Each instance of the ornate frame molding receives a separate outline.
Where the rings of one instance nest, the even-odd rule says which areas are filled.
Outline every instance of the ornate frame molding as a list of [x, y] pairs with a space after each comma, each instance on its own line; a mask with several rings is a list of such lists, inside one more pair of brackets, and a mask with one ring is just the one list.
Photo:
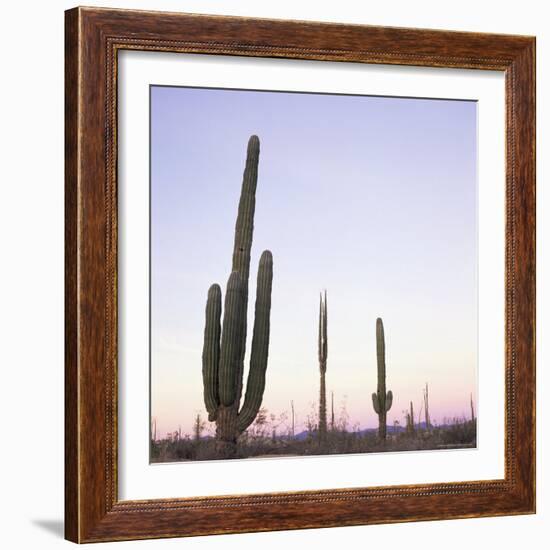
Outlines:
[[[535, 39], [531, 37], [411, 29], [88, 8], [76, 8], [66, 12], [66, 268], [66, 423], [66, 538], [76, 542], [87, 542], [365, 524], [534, 513], [535, 501]], [[471, 482], [312, 491], [286, 493], [130, 501], [118, 501], [117, 478], [117, 52], [122, 49], [307, 59], [504, 71], [506, 83], [506, 411], [506, 478]]]

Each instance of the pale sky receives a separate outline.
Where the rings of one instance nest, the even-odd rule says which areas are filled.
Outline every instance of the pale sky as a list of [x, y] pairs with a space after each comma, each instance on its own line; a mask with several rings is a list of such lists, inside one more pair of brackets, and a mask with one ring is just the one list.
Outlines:
[[260, 156], [249, 296], [248, 343], [250, 347], [258, 257], [265, 248], [272, 251], [274, 264], [270, 349], [263, 406], [278, 416], [295, 404], [298, 433], [318, 400], [319, 384], [317, 341], [319, 291], [328, 289], [328, 343], [327, 392], [334, 391], [337, 416], [344, 400], [351, 423], [363, 428], [378, 426], [370, 395], [376, 391], [376, 317], [383, 318], [386, 337], [387, 388], [395, 394], [387, 422], [401, 421], [411, 399], [418, 413], [426, 381], [430, 387], [431, 419], [469, 415], [470, 392], [476, 395], [477, 379], [477, 103], [462, 101], [202, 89], [152, 86], [151, 93], [151, 354], [152, 412], [159, 437], [179, 427], [189, 434], [196, 413], [206, 417], [202, 394], [201, 360], [205, 302], [209, 285], [219, 282], [223, 293], [230, 273], [235, 224], [248, 138], [254, 133], [260, 137]]

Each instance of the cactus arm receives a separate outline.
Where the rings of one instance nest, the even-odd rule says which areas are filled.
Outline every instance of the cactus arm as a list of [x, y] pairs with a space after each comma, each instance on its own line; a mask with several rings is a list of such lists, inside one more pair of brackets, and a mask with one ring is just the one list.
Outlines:
[[323, 293], [320, 294], [319, 319], [318, 346], [318, 354], [321, 373], [326, 372], [326, 365], [328, 354], [328, 349], [327, 314], [326, 291], [323, 299]]
[[386, 395], [385, 386], [386, 369], [385, 360], [385, 347], [384, 328], [382, 319], [378, 318], [376, 322], [377, 361], [378, 375], [378, 393], [384, 396]]
[[258, 137], [254, 135], [249, 138], [247, 153], [247, 157], [245, 167], [236, 223], [233, 255], [232, 262], [232, 270], [240, 273], [246, 290], [248, 287], [248, 282], [250, 263], [250, 255], [253, 237], [253, 224], [255, 208], [255, 197], [257, 182], [259, 155], [260, 145]]
[[255, 317], [252, 340], [250, 366], [244, 403], [238, 417], [238, 429], [242, 432], [251, 424], [256, 416], [261, 405], [265, 386], [265, 375], [267, 367], [269, 346], [271, 298], [273, 271], [273, 263], [271, 251], [265, 250], [261, 257], [258, 271], [255, 310]]
[[319, 311], [319, 315], [318, 338], [318, 358], [320, 365], [321, 365], [323, 361], [322, 348], [322, 320], [323, 312], [322, 299], [322, 295], [320, 292]]
[[214, 284], [209, 288], [205, 314], [205, 319], [204, 340], [202, 358], [202, 368], [204, 392], [204, 401], [211, 422], [216, 419], [216, 411], [219, 405], [218, 394], [218, 374], [220, 351], [220, 342], [221, 328], [220, 324], [221, 312], [221, 290], [218, 284]]
[[319, 416], [319, 424], [318, 428], [319, 434], [319, 442], [323, 445], [326, 441], [327, 424], [326, 403], [326, 376], [328, 352], [327, 338], [328, 334], [327, 329], [327, 304], [326, 299], [327, 295], [326, 292], [320, 294], [319, 329], [319, 340], [318, 345], [320, 376]]
[[385, 408], [386, 412], [390, 410], [392, 405], [393, 399], [393, 394], [391, 390], [389, 390], [386, 395], [385, 406]]
[[328, 317], [327, 296], [327, 293], [325, 289], [324, 296], [324, 302], [323, 306], [324, 312], [323, 321], [324, 319], [323, 326], [323, 355], [325, 363], [325, 370], [326, 368], [326, 363], [328, 355], [328, 333], [327, 329]]
[[219, 373], [218, 377], [219, 385], [219, 400], [222, 405], [229, 406], [235, 402], [237, 389], [237, 383], [236, 374], [239, 368], [241, 338], [243, 327], [242, 317], [243, 301], [243, 284], [239, 272], [233, 271], [230, 276], [227, 285], [225, 300], [220, 354]]
[[380, 413], [380, 409], [378, 397], [377, 393], [372, 393], [372, 397], [373, 407], [377, 415], [378, 414]]
[[244, 171], [235, 230], [235, 235], [232, 262], [232, 270], [240, 273], [243, 286], [244, 303], [243, 308], [243, 328], [240, 345], [240, 358], [238, 363], [236, 400], [240, 402], [242, 390], [242, 383], [244, 371], [244, 360], [246, 348], [247, 328], [248, 288], [251, 250], [253, 238], [254, 219], [260, 145], [259, 138], [253, 134], [249, 139], [247, 149], [247, 156]]

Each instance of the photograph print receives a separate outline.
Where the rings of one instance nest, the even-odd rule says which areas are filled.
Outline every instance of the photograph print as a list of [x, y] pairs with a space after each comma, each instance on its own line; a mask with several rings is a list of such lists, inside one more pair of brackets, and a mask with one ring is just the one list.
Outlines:
[[476, 447], [478, 307], [477, 184], [477, 102], [464, 100], [163, 86], [150, 86], [150, 376], [151, 382], [150, 459], [152, 463], [395, 452], [441, 451]]

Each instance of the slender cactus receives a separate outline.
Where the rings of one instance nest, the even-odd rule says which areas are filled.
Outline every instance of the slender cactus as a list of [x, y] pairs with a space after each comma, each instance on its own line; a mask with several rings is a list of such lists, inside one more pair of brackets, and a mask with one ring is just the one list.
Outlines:
[[199, 442], [202, 436], [202, 433], [204, 429], [205, 425], [200, 414], [201, 413], [198, 413], [195, 418], [194, 424], [193, 427], [193, 435], [195, 442]]
[[428, 383], [425, 383], [425, 388], [423, 392], [424, 397], [425, 419], [425, 427], [426, 431], [430, 431], [431, 429], [431, 424], [429, 412], [429, 400]]
[[222, 293], [219, 284], [214, 284], [209, 288], [206, 305], [202, 363], [204, 400], [209, 420], [216, 422], [217, 447], [220, 454], [228, 458], [235, 455], [238, 436], [249, 427], [254, 420], [262, 404], [268, 358], [273, 264], [272, 254], [268, 249], [262, 253], [258, 268], [254, 322], [249, 373], [244, 401], [241, 408], [247, 328], [248, 285], [250, 266], [250, 255], [253, 237], [254, 218], [259, 156], [259, 138], [252, 135], [248, 143], [247, 156], [236, 223], [232, 262], [232, 271], [227, 283], [222, 322]]
[[335, 427], [335, 422], [334, 403], [334, 393], [335, 392], [331, 391], [331, 431], [333, 431], [334, 433]]
[[393, 399], [393, 395], [391, 390], [386, 393], [386, 374], [385, 351], [385, 346], [384, 329], [382, 319], [378, 318], [376, 322], [377, 361], [377, 371], [378, 377], [377, 392], [372, 394], [373, 407], [379, 418], [379, 426], [378, 435], [380, 440], [385, 442], [387, 427], [387, 413], [391, 407]]
[[326, 443], [327, 425], [326, 394], [326, 376], [328, 351], [327, 340], [327, 296], [326, 291], [320, 295], [319, 324], [318, 345], [318, 354], [320, 374], [320, 388], [319, 411], [319, 438], [320, 444]]

